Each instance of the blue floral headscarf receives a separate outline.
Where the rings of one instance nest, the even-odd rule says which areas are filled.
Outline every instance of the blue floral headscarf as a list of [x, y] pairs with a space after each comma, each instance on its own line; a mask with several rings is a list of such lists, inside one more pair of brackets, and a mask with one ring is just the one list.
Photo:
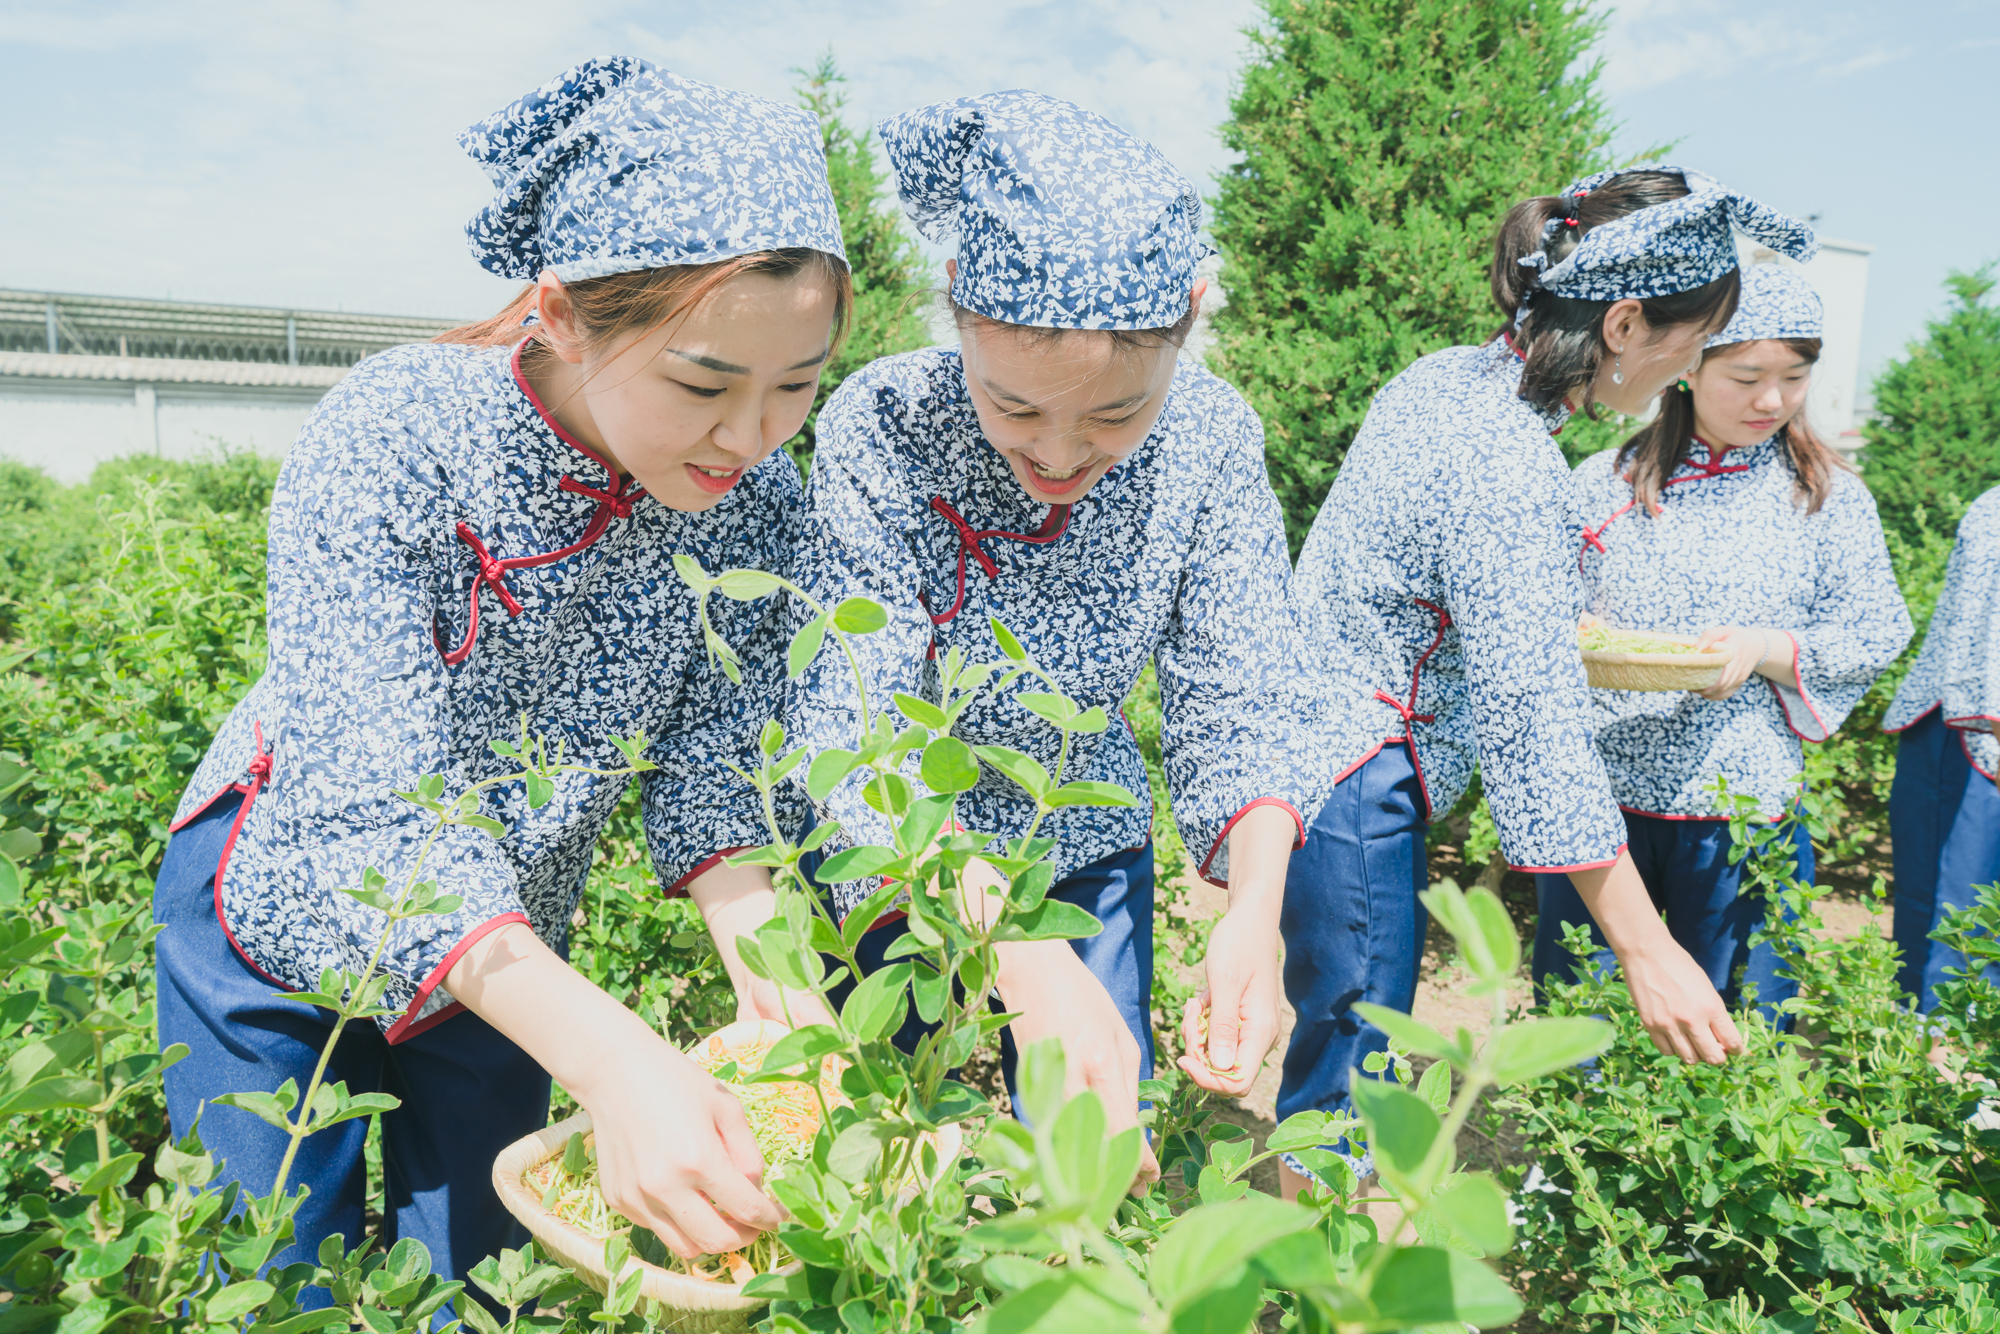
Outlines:
[[1801, 274], [1772, 262], [1749, 266], [1742, 275], [1742, 289], [1735, 315], [1724, 329], [1707, 339], [1707, 348], [1759, 340], [1818, 339], [1823, 336], [1822, 300], [1817, 292]]
[[1620, 175], [1635, 171], [1680, 174], [1691, 192], [1686, 196], [1641, 209], [1590, 229], [1564, 258], [1551, 263], [1546, 249], [1566, 223], [1562, 218], [1551, 219], [1542, 230], [1542, 248], [1518, 262], [1536, 271], [1536, 287], [1565, 297], [1602, 301], [1651, 298], [1688, 291], [1720, 278], [1739, 265], [1733, 234], [1740, 231], [1780, 254], [1804, 263], [1817, 251], [1817, 239], [1809, 226], [1728, 189], [1702, 173], [1662, 163], [1598, 173], [1573, 183], [1563, 194], [1578, 199]]
[[880, 126], [903, 204], [921, 233], [936, 242], [958, 239], [957, 272], [950, 292], [959, 306], [995, 320], [1044, 328], [1134, 330], [1170, 327], [1187, 314], [1197, 263], [1212, 251], [1197, 239], [1202, 209], [1194, 188], [1157, 149], [1072, 103], [1024, 89], [931, 104], [897, 115]]
[[548, 268], [568, 282], [658, 267], [710, 263], [781, 248], [810, 248], [846, 259], [818, 124], [810, 113], [754, 96], [683, 78], [639, 60], [621, 57], [584, 62], [461, 133], [460, 146], [486, 169], [500, 193], [467, 224], [471, 248], [483, 267], [501, 276], [531, 280]]

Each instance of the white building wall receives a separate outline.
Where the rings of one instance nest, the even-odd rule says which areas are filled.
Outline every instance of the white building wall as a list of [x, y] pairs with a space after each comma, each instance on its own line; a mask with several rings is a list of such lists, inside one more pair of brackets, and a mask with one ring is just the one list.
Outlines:
[[98, 464], [122, 456], [142, 453], [177, 459], [198, 457], [224, 447], [278, 456], [287, 451], [320, 398], [344, 373], [344, 368], [36, 354], [0, 353], [0, 456], [39, 467], [66, 485], [86, 480]]

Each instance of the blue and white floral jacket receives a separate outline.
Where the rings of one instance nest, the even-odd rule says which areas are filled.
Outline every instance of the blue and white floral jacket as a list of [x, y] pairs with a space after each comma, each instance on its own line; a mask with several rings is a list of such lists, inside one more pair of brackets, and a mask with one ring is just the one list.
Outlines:
[[1343, 777], [1388, 743], [1410, 737], [1430, 817], [1450, 811], [1478, 768], [1505, 855], [1517, 869], [1571, 870], [1611, 864], [1625, 845], [1624, 826], [1593, 741], [1577, 629], [1583, 599], [1574, 556], [1582, 527], [1567, 467], [1551, 435], [1567, 417], [1562, 409], [1543, 415], [1517, 396], [1521, 364], [1503, 338], [1482, 346], [1452, 348], [1424, 357], [1391, 380], [1376, 396], [1299, 557], [1293, 593], [1314, 661], [1328, 671], [1355, 671], [1376, 704], [1359, 712], [1328, 711], [1323, 745], [1338, 756]]
[[1884, 721], [1885, 731], [1900, 732], [1937, 709], [1947, 724], [1958, 729], [1969, 759], [1986, 777], [2000, 781], [2000, 659], [2000, 487], [1980, 495], [1960, 523], [1945, 582], [1915, 664], [1899, 688]]
[[1586, 521], [1578, 558], [1589, 611], [1616, 627], [1694, 636], [1716, 625], [1762, 626], [1785, 632], [1773, 654], [1789, 653], [1800, 683], [1796, 691], [1755, 676], [1728, 701], [1710, 701], [1693, 692], [1592, 691], [1598, 744], [1618, 803], [1630, 812], [1673, 818], [1715, 818], [1711, 786], [1719, 774], [1734, 792], [1757, 796], [1765, 818], [1776, 819], [1795, 796], [1803, 763], [1801, 741], [1826, 741], [1908, 642], [1912, 626], [1893, 575], [1874, 501], [1857, 475], [1836, 469], [1832, 494], [1816, 514], [1795, 500], [1795, 477], [1776, 440], [1733, 450], [1716, 450], [1696, 439], [1688, 458], [1663, 485], [1659, 513], [1649, 515], [1616, 465], [1616, 448], [1588, 458], [1574, 471], [1576, 491]]
[[[1146, 440], [1070, 507], [1033, 502], [981, 433], [957, 350], [936, 348], [878, 360], [844, 381], [822, 413], [798, 564], [800, 584], [828, 605], [848, 596], [869, 596], [888, 608], [888, 628], [857, 641], [874, 702], [896, 690], [938, 699], [937, 662], [955, 646], [977, 663], [1002, 657], [988, 618], [998, 617], [1070, 696], [1115, 718], [1109, 729], [1074, 746], [1063, 777], [1117, 783], [1141, 798], [1139, 807], [1060, 809], [1041, 829], [1057, 841], [1056, 878], [1148, 840], [1151, 808], [1145, 764], [1117, 710], [1150, 657], [1156, 661], [1163, 708], [1165, 769], [1176, 819], [1204, 877], [1226, 884], [1226, 831], [1248, 807], [1276, 801], [1298, 820], [1331, 790], [1331, 771], [1291, 723], [1307, 685], [1286, 597], [1289, 569], [1281, 514], [1264, 472], [1261, 424], [1238, 393], [1190, 359], [1180, 361], [1158, 423]], [[812, 753], [855, 745], [856, 692], [846, 662], [827, 652], [792, 691], [791, 731]], [[1012, 746], [1055, 768], [1058, 733], [1014, 698], [1031, 680], [974, 703], [954, 731], [970, 744]], [[966, 827], [1006, 838], [1026, 832], [1034, 803], [1010, 781], [989, 769], [959, 805]], [[861, 801], [859, 780], [850, 777], [818, 810], [843, 826], [831, 847], [890, 842], [887, 822]], [[868, 881], [838, 888], [841, 911], [851, 907]]]
[[[400, 890], [432, 817], [391, 794], [443, 773], [447, 790], [520, 768], [487, 748], [490, 738], [516, 738], [523, 722], [576, 764], [612, 770], [626, 763], [608, 738], [646, 731], [658, 769], [640, 777], [645, 826], [660, 883], [677, 892], [725, 851], [768, 841], [755, 793], [723, 765], [746, 762], [779, 697], [769, 672], [738, 689], [706, 664], [692, 597], [670, 565], [675, 552], [694, 554], [708, 567], [786, 567], [801, 489], [795, 464], [780, 454], [749, 473], [715, 509], [699, 515], [667, 508], [560, 432], [533, 397], [506, 350], [418, 344], [367, 358], [317, 407], [281, 472], [270, 515], [267, 670], [223, 726], [179, 806], [177, 828], [232, 790], [247, 794], [216, 876], [217, 916], [246, 962], [282, 987], [317, 989], [321, 968], [365, 965], [385, 918], [344, 893], [374, 867]], [[456, 1011], [441, 981], [464, 948], [501, 923], [525, 922], [560, 953], [601, 830], [628, 781], [568, 773], [547, 805], [531, 811], [520, 783], [491, 790], [482, 809], [507, 827], [504, 839], [462, 826], [445, 830], [425, 862], [425, 876], [464, 902], [454, 913], [399, 924], [383, 957], [394, 1042]], [[752, 668], [775, 662], [778, 605], [717, 603], [724, 630]]]

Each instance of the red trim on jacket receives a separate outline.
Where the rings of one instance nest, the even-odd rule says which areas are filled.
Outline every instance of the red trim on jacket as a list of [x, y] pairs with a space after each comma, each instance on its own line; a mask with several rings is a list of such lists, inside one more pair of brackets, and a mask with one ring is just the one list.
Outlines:
[[1228, 881], [1215, 879], [1209, 875], [1209, 868], [1222, 850], [1230, 832], [1252, 810], [1266, 806], [1279, 806], [1293, 818], [1298, 830], [1293, 846], [1294, 850], [1304, 846], [1306, 835], [1305, 821], [1291, 804], [1278, 797], [1263, 797], [1251, 801], [1243, 807], [1226, 823], [1198, 868], [1198, 873], [1205, 882], [1227, 889]]
[[1404, 737], [1390, 736], [1356, 763], [1343, 770], [1336, 779], [1336, 783], [1357, 769], [1385, 745], [1408, 739], [1410, 757], [1424, 804], [1424, 818], [1427, 824], [1433, 817], [1433, 807], [1423, 773], [1414, 728], [1416, 722], [1433, 723], [1436, 715], [1414, 713], [1420, 686], [1421, 673], [1428, 660], [1438, 649], [1446, 632], [1453, 624], [1450, 614], [1442, 607], [1425, 599], [1412, 597], [1412, 601], [1432, 612], [1438, 619], [1438, 626], [1430, 645], [1420, 654], [1413, 667], [1409, 698], [1406, 702], [1377, 689], [1374, 697], [1395, 710], [1404, 722]]
[[[1710, 479], [1721, 475], [1748, 472], [1752, 466], [1748, 464], [1722, 466], [1720, 460], [1728, 455], [1730, 446], [1719, 451], [1698, 437], [1693, 437], [1694, 442], [1702, 445], [1707, 454], [1706, 462], [1696, 463], [1690, 458], [1683, 461], [1683, 465], [1697, 469], [1694, 475], [1672, 478], [1662, 484], [1662, 493], [1668, 487], [1685, 482]], [[1618, 508], [1593, 529], [1587, 523], [1583, 529], [1583, 543], [1579, 550], [1578, 566], [1581, 571], [1584, 549], [1594, 548], [1601, 554], [1608, 554], [1608, 548], [1602, 539], [1604, 534], [1614, 522], [1632, 510], [1638, 502], [1636, 496]], [[1629, 486], [1630, 473], [1621, 476]]]
[[1725, 822], [1731, 817], [1723, 815], [1670, 814], [1648, 811], [1622, 804], [1618, 808], [1626, 813], [1649, 819], [1688, 822]]
[[217, 922], [230, 945], [252, 970], [282, 990], [295, 990], [266, 971], [251, 958], [238, 941], [228, 923], [223, 903], [223, 889], [226, 870], [236, 841], [240, 835], [253, 804], [273, 773], [274, 762], [270, 753], [265, 751], [260, 722], [254, 722], [253, 730], [255, 752], [246, 769], [251, 778], [249, 785], [232, 785], [243, 791], [244, 799], [237, 812], [219, 858], [213, 881], [213, 901]]
[[435, 1013], [419, 1019], [413, 1018], [467, 950], [486, 935], [499, 927], [515, 923], [532, 926], [527, 917], [518, 911], [502, 914], [475, 927], [459, 940], [445, 957], [423, 980], [404, 1015], [386, 1030], [385, 1039], [391, 1046], [432, 1028], [466, 1009], [462, 1002], [455, 1001]]
[[1974, 729], [1956, 729], [1959, 734], [1959, 740], [1969, 765], [1974, 771], [1981, 774], [1990, 781], [2000, 784], [2000, 773], [1990, 772], [1980, 765], [1971, 748], [1969, 732]]
[[[1944, 718], [1945, 725], [1962, 730], [1974, 730], [1994, 732], [2000, 732], [2000, 715], [1982, 714], [1970, 714]], [[1979, 727], [1972, 724], [1983, 723], [1994, 724], [1989, 727]]]
[[1897, 735], [1915, 726], [1933, 713], [1938, 711], [1941, 706], [1941, 700], [1931, 704], [1901, 727], [1891, 728], [1884, 726], [1881, 730], [1890, 735]]
[[[1795, 636], [1789, 631], [1779, 631], [1791, 643], [1793, 675], [1797, 685], [1796, 689], [1785, 688], [1768, 678], [1763, 678], [1772, 690], [1783, 713], [1786, 725], [1801, 741], [1816, 744], [1822, 743], [1831, 737], [1835, 729], [1828, 727], [1817, 711], [1798, 671], [1800, 646]], [[1819, 731], [1819, 736], [1811, 736], [1802, 731], [1794, 724], [1787, 694], [1796, 694], [1805, 707]]]
[[687, 886], [695, 879], [714, 867], [728, 857], [750, 849], [756, 845], [741, 845], [719, 850], [662, 890], [667, 897], [686, 897], [688, 892]]
[[450, 651], [438, 642], [439, 653], [447, 665], [457, 666], [471, 654], [477, 638], [481, 587], [488, 586], [496, 593], [510, 618], [520, 615], [524, 608], [505, 583], [510, 571], [550, 564], [588, 548], [605, 534], [613, 520], [630, 517], [635, 504], [647, 495], [643, 486], [636, 485], [630, 476], [620, 474], [610, 462], [564, 430], [548, 412], [522, 372], [521, 356], [528, 339], [516, 347], [510, 361], [515, 381], [546, 426], [564, 442], [602, 468], [610, 481], [608, 490], [587, 485], [568, 473], [558, 481], [558, 489], [593, 499], [597, 503], [579, 540], [555, 550], [535, 555], [497, 559], [469, 523], [461, 521], [454, 526], [458, 536], [471, 550], [479, 567], [470, 592], [466, 632], [460, 646]]
[[950, 608], [942, 614], [931, 614], [930, 618], [934, 625], [943, 625], [954, 619], [962, 608], [966, 591], [966, 570], [968, 555], [977, 562], [989, 579], [997, 579], [999, 572], [997, 562], [981, 546], [986, 539], [1000, 538], [1030, 544], [1054, 543], [1066, 534], [1072, 511], [1070, 504], [1052, 505], [1042, 525], [1033, 533], [1020, 533], [1002, 529], [974, 529], [958, 510], [940, 496], [932, 496], [928, 505], [955, 530], [959, 540], [956, 580], [956, 596]]
[[1510, 865], [1510, 869], [1523, 873], [1540, 874], [1545, 873], [1549, 874], [1568, 873], [1576, 871], [1601, 869], [1614, 866], [1629, 848], [1629, 842], [1620, 844], [1614, 856], [1609, 860], [1586, 863], [1543, 867]]

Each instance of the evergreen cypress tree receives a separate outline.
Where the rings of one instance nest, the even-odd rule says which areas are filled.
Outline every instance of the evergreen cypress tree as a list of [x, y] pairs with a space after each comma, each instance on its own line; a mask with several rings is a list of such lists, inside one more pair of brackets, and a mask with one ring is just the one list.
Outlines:
[[829, 52], [810, 70], [796, 70], [804, 81], [796, 90], [802, 106], [820, 119], [829, 174], [855, 287], [855, 307], [847, 339], [825, 369], [811, 416], [791, 447], [802, 467], [809, 466], [819, 411], [846, 375], [879, 357], [925, 346], [931, 341], [923, 314], [922, 292], [928, 278], [925, 263], [888, 186], [887, 173], [877, 166], [870, 129], [853, 127], [842, 117], [846, 99], [839, 86], [845, 82]]
[[1518, 198], [1552, 192], [1600, 164], [1613, 126], [1595, 87], [1599, 65], [1584, 59], [1602, 24], [1587, 4], [1574, 0], [1264, 0], [1266, 12], [1222, 136], [1244, 159], [1221, 179], [1214, 234], [1223, 252], [1228, 305], [1217, 316], [1215, 367], [1243, 391], [1266, 425], [1268, 466], [1297, 549], [1377, 389], [1413, 361], [1445, 346], [1482, 341], [1499, 327], [1485, 276], [1497, 222]]
[[1953, 272], [1946, 281], [1957, 302], [1944, 318], [1930, 323], [1924, 340], [1910, 345], [1904, 358], [1891, 363], [1874, 382], [1875, 419], [1864, 428], [1863, 467], [1885, 525], [1914, 541], [1918, 536], [1917, 512], [1921, 507], [1932, 516], [1956, 511], [1947, 498], [1968, 502], [2000, 482], [2000, 310], [1985, 300], [1995, 285], [1995, 263], [1972, 272]]

